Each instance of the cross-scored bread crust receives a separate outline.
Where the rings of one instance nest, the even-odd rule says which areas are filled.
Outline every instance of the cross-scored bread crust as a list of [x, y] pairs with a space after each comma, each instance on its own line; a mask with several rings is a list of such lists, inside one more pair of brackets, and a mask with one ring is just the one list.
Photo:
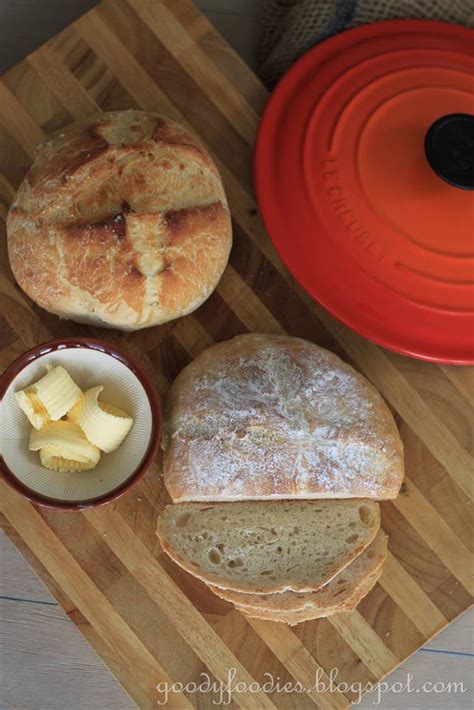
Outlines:
[[226, 266], [231, 245], [231, 223], [223, 186], [216, 167], [204, 146], [188, 129], [169, 119], [152, 113], [133, 110], [109, 113], [67, 126], [38, 147], [34, 163], [18, 191], [7, 220], [9, 259], [16, 281], [30, 297], [45, 309], [62, 317], [93, 324], [133, 330], [162, 323], [189, 313], [199, 306], [215, 288]]

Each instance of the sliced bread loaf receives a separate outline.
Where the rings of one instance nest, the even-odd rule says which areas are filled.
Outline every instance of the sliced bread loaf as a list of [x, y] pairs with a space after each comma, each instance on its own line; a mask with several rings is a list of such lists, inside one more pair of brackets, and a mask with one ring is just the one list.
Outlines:
[[309, 610], [283, 614], [278, 615], [274, 612], [262, 610], [251, 610], [245, 607], [239, 608], [241, 607], [236, 606], [237, 610], [242, 612], [243, 616], [249, 618], [266, 620], [278, 623], [284, 623], [290, 626], [294, 626], [298, 624], [316, 619], [323, 617], [316, 612]]
[[258, 609], [241, 605], [235, 605], [235, 608], [247, 617], [264, 619], [291, 625], [321, 618], [325, 618], [333, 615], [348, 611], [352, 611], [357, 605], [371, 590], [375, 585], [381, 575], [383, 566], [382, 566], [365, 580], [351, 600], [346, 600], [345, 604], [338, 606], [328, 607], [322, 608], [316, 605], [307, 607], [294, 611], [281, 611], [262, 609]]
[[321, 616], [327, 616], [343, 610], [353, 609], [375, 584], [381, 574], [387, 551], [387, 538], [383, 532], [379, 531], [375, 538], [363, 552], [329, 582], [317, 591], [309, 592], [295, 592], [291, 591], [269, 594], [255, 594], [235, 591], [230, 589], [223, 589], [214, 585], [209, 585], [212, 591], [218, 596], [234, 604], [242, 610], [253, 612], [260, 611], [271, 612], [277, 615], [298, 612], [319, 612]]
[[342, 570], [370, 544], [380, 527], [380, 513], [378, 504], [371, 500], [282, 501], [258, 501], [212, 504], [180, 504], [167, 506], [159, 520], [157, 532], [163, 549], [172, 559], [189, 572], [207, 583], [243, 592], [262, 593], [292, 591], [313, 591], [321, 588]]
[[271, 621], [278, 623], [283, 623], [291, 626], [313, 620], [327, 617], [337, 613], [340, 613], [351, 610], [339, 609], [331, 613], [322, 613], [318, 610], [314, 610], [308, 609], [295, 612], [282, 612], [278, 613], [266, 610], [254, 610], [247, 607], [242, 607], [236, 606], [235, 608], [242, 613], [245, 617], [257, 619], [261, 619]]

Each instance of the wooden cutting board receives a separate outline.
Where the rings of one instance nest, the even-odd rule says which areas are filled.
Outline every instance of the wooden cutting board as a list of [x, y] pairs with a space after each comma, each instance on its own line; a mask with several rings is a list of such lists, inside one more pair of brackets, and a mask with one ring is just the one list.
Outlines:
[[[338, 672], [336, 683], [373, 682], [383, 677], [470, 604], [472, 525], [470, 500], [473, 478], [471, 453], [474, 392], [473, 372], [466, 368], [439, 367], [386, 352], [338, 324], [297, 288], [277, 257], [260, 221], [252, 189], [252, 149], [259, 117], [268, 95], [262, 85], [188, 0], [107, 0], [8, 72], [0, 83], [0, 194], [1, 264], [0, 355], [2, 368], [27, 349], [43, 341], [67, 335], [92, 335], [116, 343], [139, 359], [163, 397], [180, 369], [209, 344], [249, 331], [293, 334], [330, 348], [361, 370], [377, 387], [394, 410], [406, 447], [407, 478], [398, 501], [383, 503], [383, 527], [390, 537], [390, 552], [382, 579], [356, 611], [293, 627], [244, 618], [197, 581], [175, 567], [161, 551], [155, 535], [156, 518], [169, 499], [161, 481], [160, 460], [145, 478], [117, 503], [81, 515], [37, 509], [0, 482], [0, 503], [4, 528], [43, 579], [62, 606], [141, 708], [153, 708], [160, 696], [155, 687], [160, 682], [197, 682], [203, 672], [226, 685], [230, 671], [235, 684], [264, 683], [270, 674], [282, 684], [299, 682], [308, 692], [250, 690], [232, 695], [234, 706], [260, 708], [344, 708], [358, 696], [347, 687], [325, 693], [312, 689], [316, 675]], [[16, 286], [8, 265], [4, 222], [9, 204], [32, 159], [36, 146], [50, 131], [99, 111], [136, 107], [157, 111], [189, 123], [211, 148], [221, 169], [234, 220], [234, 244], [229, 266], [216, 291], [196, 313], [173, 323], [129, 335], [64, 322], [35, 306]], [[212, 707], [213, 694], [190, 692], [171, 694], [167, 707]]]

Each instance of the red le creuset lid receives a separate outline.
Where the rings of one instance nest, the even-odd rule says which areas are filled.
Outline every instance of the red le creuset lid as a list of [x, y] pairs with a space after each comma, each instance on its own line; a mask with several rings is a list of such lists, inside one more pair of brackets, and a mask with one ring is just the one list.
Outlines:
[[378, 23], [347, 31], [317, 45], [294, 65], [272, 94], [261, 121], [256, 147], [255, 178], [258, 199], [265, 225], [285, 265], [306, 290], [332, 314], [359, 333], [385, 347], [420, 359], [455, 364], [474, 364], [474, 193], [472, 187], [474, 88], [474, 33], [468, 29], [437, 22], [408, 20]]

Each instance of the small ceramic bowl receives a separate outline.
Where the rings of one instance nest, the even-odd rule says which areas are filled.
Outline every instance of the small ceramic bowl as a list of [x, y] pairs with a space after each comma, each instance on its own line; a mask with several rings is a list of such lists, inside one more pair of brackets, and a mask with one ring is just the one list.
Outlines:
[[[84, 509], [104, 504], [119, 497], [137, 482], [154, 460], [160, 443], [162, 424], [161, 406], [157, 393], [150, 380], [130, 357], [113, 345], [84, 338], [48, 342], [38, 346], [21, 356], [10, 365], [0, 378], [0, 473], [8, 483], [30, 501], [45, 506], [70, 510]], [[39, 379], [45, 373], [47, 364], [63, 366], [83, 391], [97, 385], [104, 385], [100, 398], [132, 414], [134, 421], [133, 426], [120, 447], [112, 453], [103, 454], [95, 469], [76, 473], [60, 473], [43, 468], [40, 463], [38, 452], [28, 451], [31, 424], [17, 403], [14, 393]]]

